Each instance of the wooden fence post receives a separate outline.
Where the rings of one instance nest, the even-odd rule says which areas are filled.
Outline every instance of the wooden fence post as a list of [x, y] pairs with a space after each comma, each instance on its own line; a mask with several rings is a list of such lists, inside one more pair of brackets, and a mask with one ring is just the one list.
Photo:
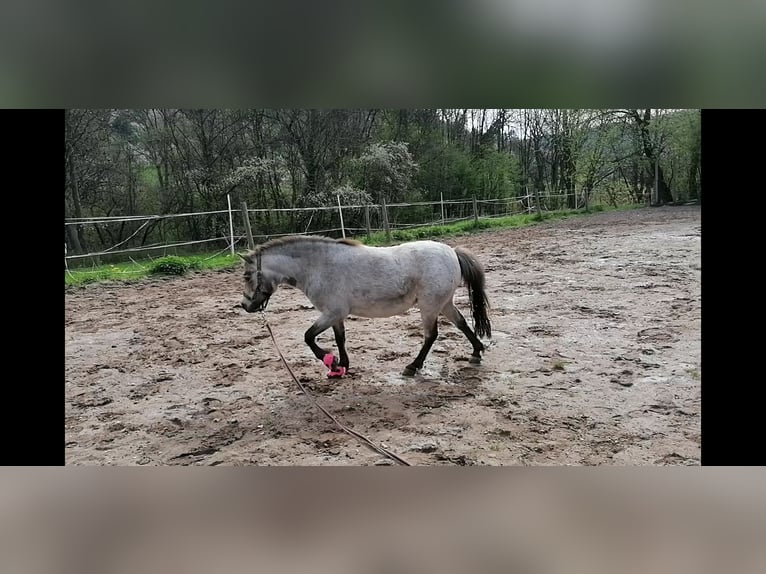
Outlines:
[[382, 210], [383, 224], [387, 243], [391, 241], [391, 236], [388, 218], [387, 207], [386, 203], [385, 198], [382, 198]]
[[230, 194], [227, 194], [228, 214], [229, 218], [230, 236], [230, 242], [231, 240], [230, 248], [232, 257], [235, 253], [234, 246], [233, 225], [232, 210], [231, 205]]
[[68, 268], [67, 253], [67, 249], [66, 240], [65, 243], [65, 261], [64, 259], [65, 265], [65, 269], [67, 273], [71, 276], [73, 276], [72, 275]]
[[338, 204], [338, 208], [342, 233], [344, 240], [346, 236], [345, 231], [343, 217], [342, 208], [339, 194], [336, 194]]
[[246, 233], [248, 244], [250, 250], [254, 249], [255, 246], [252, 234], [249, 217], [247, 205], [245, 201], [242, 201], [241, 206], [242, 213], [245, 226]]
[[440, 193], [441, 214], [441, 225], [445, 225], [445, 217], [444, 206], [443, 193]]
[[538, 219], [541, 220], [543, 219], [542, 210], [541, 210], [539, 190], [535, 186], [534, 196], [535, 194], [535, 200], [537, 215]]

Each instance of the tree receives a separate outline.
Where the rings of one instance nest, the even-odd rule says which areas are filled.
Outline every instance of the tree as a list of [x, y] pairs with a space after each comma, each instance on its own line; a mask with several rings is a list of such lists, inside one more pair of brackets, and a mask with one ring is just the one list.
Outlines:
[[404, 142], [384, 142], [371, 144], [355, 162], [359, 173], [360, 187], [364, 189], [380, 203], [384, 198], [389, 202], [403, 201], [410, 194], [412, 178], [418, 167]]
[[365, 145], [369, 142], [377, 114], [377, 110], [277, 110], [274, 117], [281, 127], [284, 145], [291, 149], [288, 153], [293, 175], [292, 180], [294, 201], [294, 205], [306, 205], [315, 203], [316, 199], [325, 196], [329, 190], [342, 183], [346, 176], [346, 164]]
[[[83, 219], [89, 205], [98, 205], [105, 197], [100, 193], [103, 189], [101, 183], [108, 179], [112, 166], [108, 159], [110, 153], [109, 140], [111, 110], [65, 110], [65, 216]], [[67, 226], [67, 236], [75, 252], [82, 252], [87, 249], [88, 241], [84, 227], [80, 225]]]
[[656, 179], [658, 196], [656, 200], [660, 205], [673, 202], [673, 196], [669, 187], [666, 182], [663, 168], [660, 164], [659, 160], [662, 152], [666, 134], [656, 116], [653, 123], [652, 118], [652, 110], [647, 108], [642, 110], [632, 109], [623, 111], [633, 122], [638, 132], [643, 153], [647, 161], [646, 168], [652, 180]]
[[[141, 110], [67, 110], [65, 116], [65, 216], [72, 217], [179, 213], [221, 210], [229, 193], [257, 208], [307, 207], [333, 205], [339, 193], [345, 205], [385, 200], [398, 201], [481, 198], [488, 199], [542, 193], [535, 204], [553, 206], [549, 193], [563, 189], [568, 207], [587, 206], [592, 192], [608, 188], [611, 202], [641, 202], [654, 184], [654, 167], [659, 164], [659, 202], [700, 198], [700, 124], [698, 110], [591, 110], [569, 109], [536, 110], [438, 109], [352, 109], [330, 110], [280, 109], [224, 110], [156, 108]], [[66, 225], [66, 240], [71, 252], [103, 249], [131, 239], [129, 246], [150, 242], [207, 239], [228, 232], [227, 216], [213, 213], [202, 217], [170, 218], [147, 223], [123, 221], [109, 225]], [[266, 233], [304, 231], [308, 220], [317, 224], [324, 215], [310, 211], [286, 214], [265, 212], [257, 217]], [[421, 213], [407, 212], [417, 219], [432, 209], [424, 207]]]
[[688, 197], [692, 200], [697, 200], [701, 199], [700, 181], [701, 157], [701, 111], [697, 110], [690, 118], [689, 126], [691, 133], [688, 143], [688, 151], [690, 159], [688, 167]]

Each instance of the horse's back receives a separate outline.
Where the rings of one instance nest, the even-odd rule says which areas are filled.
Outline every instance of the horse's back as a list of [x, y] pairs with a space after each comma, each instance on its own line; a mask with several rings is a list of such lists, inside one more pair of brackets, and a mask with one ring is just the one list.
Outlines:
[[356, 270], [357, 274], [366, 279], [384, 284], [418, 282], [424, 277], [431, 277], [435, 269], [440, 269], [446, 266], [460, 270], [456, 254], [452, 248], [444, 244], [433, 241], [421, 240], [388, 247], [379, 247], [361, 246], [348, 253], [347, 266]]
[[455, 249], [443, 243], [427, 240], [421, 240], [398, 245], [403, 255], [403, 259], [407, 260], [413, 274], [417, 274], [419, 286], [419, 297], [423, 296], [441, 298], [452, 294], [460, 283], [461, 277], [460, 266]]
[[457, 256], [452, 248], [439, 242], [423, 240], [411, 242], [389, 247], [376, 247], [360, 246], [347, 253], [346, 267], [354, 270], [348, 277], [347, 281], [335, 281], [334, 295], [345, 292], [353, 313], [361, 316], [380, 317], [403, 313], [417, 302], [418, 305], [439, 306], [454, 293], [460, 281], [460, 269]]
[[456, 256], [453, 248], [443, 243], [430, 240], [419, 240], [398, 245], [390, 248], [396, 252], [411, 253], [416, 254], [419, 258], [427, 260], [451, 259]]

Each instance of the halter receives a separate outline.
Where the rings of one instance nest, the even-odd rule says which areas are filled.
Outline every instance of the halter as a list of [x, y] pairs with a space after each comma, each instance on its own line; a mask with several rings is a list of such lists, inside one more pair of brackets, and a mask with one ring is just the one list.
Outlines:
[[[262, 271], [261, 252], [257, 250], [256, 255], [256, 274], [255, 272], [256, 283], [254, 291], [254, 294], [260, 293], [266, 295], [266, 297], [260, 310], [264, 311], [269, 301], [271, 294], [266, 294], [262, 289], [262, 281], [263, 275]], [[252, 298], [245, 295], [245, 298], [252, 301]]]
[[256, 292], [260, 287], [262, 279], [262, 272], [261, 253], [259, 249], [256, 253]]

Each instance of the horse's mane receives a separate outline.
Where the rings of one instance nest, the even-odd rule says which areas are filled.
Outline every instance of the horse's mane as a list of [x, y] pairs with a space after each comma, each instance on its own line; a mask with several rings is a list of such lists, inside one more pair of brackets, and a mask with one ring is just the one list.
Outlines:
[[358, 246], [363, 244], [355, 239], [343, 238], [335, 239], [323, 236], [304, 236], [296, 235], [294, 236], [287, 236], [273, 239], [255, 247], [251, 254], [262, 253], [271, 248], [305, 242], [343, 244], [351, 246]]

